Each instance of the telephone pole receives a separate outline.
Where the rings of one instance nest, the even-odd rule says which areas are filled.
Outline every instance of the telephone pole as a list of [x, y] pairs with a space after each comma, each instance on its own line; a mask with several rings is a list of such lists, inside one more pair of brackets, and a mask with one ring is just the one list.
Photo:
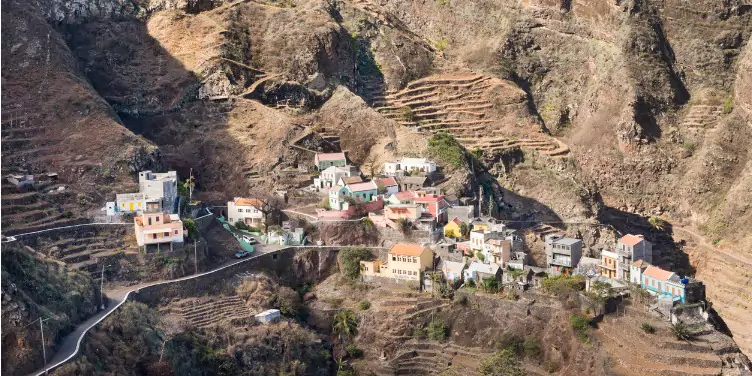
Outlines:
[[43, 320], [41, 316], [39, 319], [40, 324], [41, 342], [43, 354], [43, 359], [45, 370], [44, 374], [47, 374], [46, 363], [47, 365], [46, 354], [45, 343], [44, 339], [43, 326], [43, 322], [49, 320], [49, 318]]
[[195, 238], [194, 239], [194, 260], [195, 274], [198, 274], [197, 257], [197, 242]]

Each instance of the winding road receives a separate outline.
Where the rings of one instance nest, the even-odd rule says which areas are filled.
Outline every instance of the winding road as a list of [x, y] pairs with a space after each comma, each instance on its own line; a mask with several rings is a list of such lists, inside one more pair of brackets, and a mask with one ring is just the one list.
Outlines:
[[[292, 247], [288, 246], [270, 245], [260, 245], [256, 247], [256, 251], [252, 256], [237, 260], [230, 261], [209, 271], [204, 272], [176, 279], [142, 283], [140, 284], [113, 290], [105, 291], [107, 298], [107, 308], [77, 326], [77, 328], [64, 339], [56, 353], [49, 360], [47, 366], [34, 372], [30, 375], [41, 375], [59, 366], [72, 359], [78, 353], [82, 340], [87, 332], [102, 321], [127, 301], [128, 297], [131, 293], [147, 287], [189, 280], [217, 272], [237, 264], [243, 263], [266, 254], [275, 252]], [[309, 248], [313, 246], [299, 246], [296, 248]]]

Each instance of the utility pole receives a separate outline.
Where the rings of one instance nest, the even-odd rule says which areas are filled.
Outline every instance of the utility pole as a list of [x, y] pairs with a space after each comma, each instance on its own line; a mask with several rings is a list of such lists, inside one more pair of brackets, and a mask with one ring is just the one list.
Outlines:
[[195, 237], [194, 240], [194, 260], [195, 274], [198, 274], [197, 257], [197, 243]]
[[100, 283], [100, 309], [104, 309], [103, 294], [103, 289], [104, 275], [105, 267], [111, 265], [104, 265], [103, 263], [102, 267]]
[[190, 168], [188, 184], [189, 186], [189, 205], [192, 201], [192, 191], [194, 183], [193, 184], [192, 168]]
[[43, 322], [49, 320], [49, 318], [43, 320], [42, 317], [39, 318], [40, 324], [41, 342], [43, 354], [43, 360], [45, 369], [44, 373], [46, 374], [49, 372], [46, 368], [47, 361], [46, 360], [46, 353], [44, 337], [43, 328]]

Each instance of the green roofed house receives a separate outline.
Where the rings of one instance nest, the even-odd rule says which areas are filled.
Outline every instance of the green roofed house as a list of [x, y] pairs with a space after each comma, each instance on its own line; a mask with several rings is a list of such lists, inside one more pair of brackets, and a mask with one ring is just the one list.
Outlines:
[[316, 153], [314, 159], [314, 163], [317, 170], [322, 171], [332, 166], [343, 167], [348, 163], [344, 152], [337, 153]]

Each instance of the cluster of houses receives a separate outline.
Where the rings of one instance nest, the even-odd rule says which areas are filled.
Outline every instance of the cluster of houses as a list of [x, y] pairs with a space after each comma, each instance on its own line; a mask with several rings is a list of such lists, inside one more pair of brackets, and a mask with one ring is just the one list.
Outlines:
[[438, 188], [428, 186], [437, 172], [436, 163], [424, 158], [403, 158], [399, 160], [385, 163], [381, 176], [364, 181], [357, 166], [349, 165], [345, 153], [317, 153], [314, 158], [314, 167], [320, 171], [318, 177], [314, 178], [312, 188], [317, 191], [326, 193], [327, 208], [321, 208], [317, 212], [319, 218], [341, 219], [368, 215], [375, 224], [384, 227], [400, 228], [399, 221], [407, 221], [421, 230], [436, 232], [447, 220], [446, 210], [449, 204]]
[[178, 181], [176, 170], [163, 173], [157, 173], [150, 171], [140, 171], [139, 176], [139, 192], [131, 193], [116, 194], [116, 201], [106, 203], [105, 210], [108, 216], [115, 216], [121, 214], [134, 214], [134, 225], [137, 244], [142, 247], [169, 243], [170, 245], [183, 243], [185, 234], [183, 223], [177, 213], [180, 200], [177, 187]]

